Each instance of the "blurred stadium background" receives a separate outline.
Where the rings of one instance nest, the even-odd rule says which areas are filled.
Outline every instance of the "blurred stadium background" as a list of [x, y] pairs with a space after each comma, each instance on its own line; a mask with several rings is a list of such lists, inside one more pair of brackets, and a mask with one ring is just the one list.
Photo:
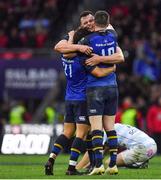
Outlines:
[[53, 51], [54, 44], [65, 34], [77, 26], [80, 12], [86, 10], [90, 10], [94, 12], [98, 10], [107, 10], [111, 16], [111, 23], [117, 32], [119, 45], [123, 50], [125, 56], [126, 62], [117, 67], [118, 80], [120, 93], [119, 110], [115, 121], [129, 124], [136, 126], [145, 131], [155, 139], [158, 145], [158, 154], [161, 154], [161, 33], [161, 0], [107, 0], [23, 0], [6, 0], [0, 2], [0, 145], [2, 154], [47, 154], [51, 145], [52, 139], [61, 133], [63, 120], [64, 106], [65, 78], [61, 67], [60, 56]]

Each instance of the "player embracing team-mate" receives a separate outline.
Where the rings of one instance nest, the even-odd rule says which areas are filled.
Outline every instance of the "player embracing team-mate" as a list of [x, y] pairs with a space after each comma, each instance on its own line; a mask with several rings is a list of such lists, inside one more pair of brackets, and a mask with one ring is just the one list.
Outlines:
[[[109, 166], [106, 170], [107, 173], [112, 174], [117, 174], [118, 170], [116, 165], [117, 151], [117, 135], [114, 129], [115, 117], [117, 109], [118, 103], [118, 91], [116, 78], [116, 74], [114, 72], [109, 75], [104, 77], [98, 78], [94, 77], [89, 73], [87, 74], [88, 78], [87, 83], [87, 111], [89, 119], [91, 125], [92, 137], [92, 143], [95, 159], [95, 166], [89, 175], [99, 174], [103, 174], [105, 171], [103, 164], [103, 136], [102, 129], [104, 128], [108, 138], [109, 143], [110, 161]], [[112, 66], [109, 64], [114, 62], [108, 61], [105, 59], [110, 55], [116, 53], [118, 44], [117, 41], [117, 37], [115, 31], [107, 29], [109, 22], [109, 14], [105, 11], [97, 11], [95, 15], [95, 32], [87, 36], [81, 40], [81, 44], [90, 46], [93, 50], [93, 53], [100, 56], [107, 63], [102, 63], [98, 64], [98, 67], [103, 68]], [[119, 63], [124, 61], [123, 57], [114, 63]], [[82, 58], [88, 58], [82, 55], [81, 59]]]
[[[62, 61], [64, 69], [64, 71], [67, 81], [66, 94], [65, 98], [66, 104], [66, 112], [64, 120], [64, 128], [63, 132], [56, 140], [53, 146], [52, 151], [47, 162], [45, 166], [45, 174], [48, 175], [53, 175], [53, 171], [55, 160], [62, 150], [69, 146], [70, 139], [73, 137], [76, 129], [76, 123], [78, 128], [83, 130], [78, 132], [78, 130], [77, 130], [76, 138], [74, 142], [73, 143], [74, 145], [78, 143], [82, 145], [83, 136], [86, 134], [85, 131], [88, 130], [88, 122], [86, 118], [86, 103], [85, 101], [86, 97], [85, 93], [86, 83], [86, 77], [85, 73], [82, 68], [81, 65], [77, 59], [77, 57], [75, 57], [69, 60], [65, 59], [62, 55]], [[91, 52], [91, 48], [87, 46], [83, 46], [77, 45], [72, 46], [73, 38], [73, 31], [72, 31], [63, 39], [55, 45], [55, 50], [63, 54], [70, 52], [68, 51], [74, 52], [76, 52], [81, 51], [79, 52], [90, 54]], [[90, 20], [90, 23], [87, 23], [88, 27], [92, 29], [94, 26], [94, 19], [93, 15], [88, 13], [89, 14], [84, 14], [83, 19], [83, 20], [88, 21]], [[79, 148], [74, 148], [70, 150], [77, 152], [77, 158], [81, 148], [79, 145]], [[74, 172], [74, 167], [72, 173], [70, 174], [75, 174], [78, 172]], [[73, 161], [71, 161], [71, 162], [73, 166]], [[78, 119], [81, 118], [81, 121]], [[81, 71], [81, 76], [80, 74]]]
[[[66, 96], [66, 113], [65, 117], [64, 130], [63, 134], [58, 137], [54, 144], [52, 152], [48, 161], [45, 166], [45, 175], [53, 175], [53, 168], [55, 160], [60, 151], [67, 146], [70, 139], [73, 135], [76, 129], [76, 137], [73, 142], [71, 149], [71, 153], [70, 157], [69, 166], [66, 175], [76, 175], [81, 174], [75, 169], [77, 162], [78, 158], [82, 150], [82, 146], [85, 138], [89, 129], [89, 124], [87, 116], [86, 101], [86, 88], [89, 81], [89, 76], [95, 77], [95, 79], [105, 77], [104, 80], [114, 72], [115, 72], [116, 67], [113, 63], [121, 63], [124, 59], [121, 50], [116, 48], [115, 46], [115, 50], [111, 50], [110, 53], [101, 54], [94, 51], [92, 45], [76, 45], [77, 42], [83, 37], [89, 34], [94, 34], [90, 33], [95, 29], [94, 22], [94, 18], [91, 12], [86, 11], [81, 14], [80, 19], [80, 28], [75, 32], [70, 32], [68, 36], [62, 40], [56, 45], [55, 49], [65, 55], [61, 57], [67, 81]], [[98, 158], [100, 150], [102, 155], [102, 149], [97, 148], [97, 146], [95, 150], [95, 143], [97, 139], [101, 139], [99, 135], [94, 136], [92, 135], [92, 145], [91, 147], [94, 151], [96, 162], [94, 170], [99, 169], [99, 171], [91, 174], [101, 174], [105, 171], [100, 170], [101, 167], [97, 168], [99, 159], [101, 161], [102, 156]], [[99, 65], [99, 63], [103, 62], [111, 64], [110, 66], [104, 65]], [[88, 58], [92, 51], [96, 54], [92, 58]], [[78, 53], [78, 52], [86, 54], [85, 57]], [[87, 65], [87, 63], [92, 63], [95, 65]], [[111, 138], [116, 140], [115, 135]], [[114, 35], [109, 31], [108, 34]], [[71, 56], [71, 53], [77, 53], [75, 54]], [[102, 136], [102, 128], [101, 130], [101, 138]], [[113, 158], [110, 162], [114, 162]], [[115, 166], [115, 162], [111, 167]], [[106, 30], [108, 25], [106, 24]], [[69, 56], [72, 58], [66, 58]], [[87, 100], [88, 98], [88, 92], [87, 94]], [[84, 64], [86, 60], [86, 65]], [[114, 172], [109, 172], [112, 174]], [[117, 148], [116, 146], [115, 152]], [[114, 152], [112, 154], [113, 156]]]

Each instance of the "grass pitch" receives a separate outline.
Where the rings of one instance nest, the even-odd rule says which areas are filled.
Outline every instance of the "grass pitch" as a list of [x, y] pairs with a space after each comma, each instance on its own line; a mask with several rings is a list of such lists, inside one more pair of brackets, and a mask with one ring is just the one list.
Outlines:
[[48, 156], [30, 155], [0, 155], [0, 179], [161, 179], [161, 156], [157, 156], [150, 160], [149, 167], [148, 169], [133, 169], [119, 168], [119, 174], [117, 175], [112, 175], [112, 176], [105, 174], [101, 176], [87, 176], [89, 175], [81, 176], [66, 176], [65, 173], [67, 168], [67, 164], [69, 159], [69, 155], [61, 154], [57, 159], [55, 165], [54, 172], [54, 176], [45, 176], [44, 173], [44, 165], [46, 162], [48, 158]]

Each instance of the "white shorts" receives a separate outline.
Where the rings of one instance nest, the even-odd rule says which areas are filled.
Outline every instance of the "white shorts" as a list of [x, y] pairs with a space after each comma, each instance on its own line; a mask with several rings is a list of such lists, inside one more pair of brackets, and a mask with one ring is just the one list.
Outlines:
[[147, 147], [143, 145], [141, 145], [135, 146], [130, 149], [128, 149], [118, 154], [121, 154], [124, 162], [126, 164], [124, 165], [129, 165], [136, 164], [140, 165], [146, 161], [151, 158], [155, 155], [157, 151], [157, 147], [156, 144], [151, 144]]

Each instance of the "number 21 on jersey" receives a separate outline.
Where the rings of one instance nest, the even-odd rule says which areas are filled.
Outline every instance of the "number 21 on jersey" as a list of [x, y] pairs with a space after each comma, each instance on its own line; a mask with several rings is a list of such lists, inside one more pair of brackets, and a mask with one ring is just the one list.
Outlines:
[[72, 64], [67, 64], [63, 62], [64, 72], [66, 76], [72, 78]]

